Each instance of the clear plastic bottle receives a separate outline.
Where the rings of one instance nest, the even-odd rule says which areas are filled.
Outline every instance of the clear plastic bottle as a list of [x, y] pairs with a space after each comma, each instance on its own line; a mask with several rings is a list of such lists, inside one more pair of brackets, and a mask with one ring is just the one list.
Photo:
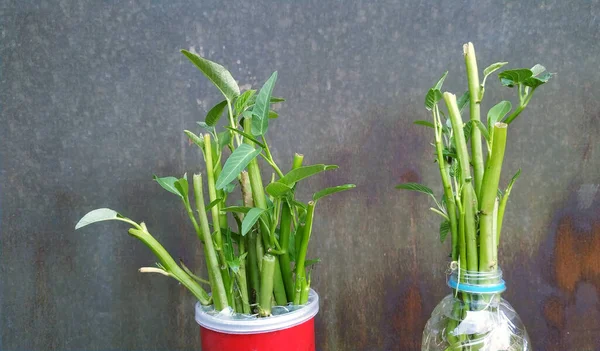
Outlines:
[[502, 272], [499, 268], [494, 272], [477, 272], [455, 269], [450, 272], [447, 285], [453, 289], [453, 293], [445, 297], [435, 308], [424, 329], [421, 351], [531, 351], [532, 347], [524, 325], [513, 307], [501, 297], [501, 293], [506, 289], [505, 283], [502, 277]]

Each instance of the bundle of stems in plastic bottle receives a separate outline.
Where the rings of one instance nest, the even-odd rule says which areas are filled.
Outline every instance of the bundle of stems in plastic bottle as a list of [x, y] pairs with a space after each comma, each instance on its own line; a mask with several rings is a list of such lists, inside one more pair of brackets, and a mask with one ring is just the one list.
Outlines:
[[[483, 70], [483, 79], [480, 80], [473, 43], [464, 44], [468, 90], [458, 97], [450, 92], [442, 92], [442, 85], [448, 73], [447, 71], [428, 92], [425, 99], [425, 107], [431, 114], [431, 121], [416, 121], [415, 123], [432, 129], [434, 133], [434, 151], [442, 182], [443, 194], [439, 200], [431, 189], [421, 184], [409, 183], [399, 184], [397, 188], [422, 192], [432, 197], [436, 205], [430, 209], [443, 218], [440, 227], [440, 239], [443, 243], [447, 236], [451, 236], [451, 256], [457, 267], [450, 280], [455, 290], [450, 318], [443, 318], [444, 328], [436, 332], [443, 333], [444, 345], [438, 345], [424, 342], [433, 339], [424, 334], [423, 350], [529, 350], [527, 342], [514, 341], [519, 344], [502, 349], [477, 342], [485, 334], [496, 335], [492, 329], [484, 333], [461, 333], [468, 324], [490, 324], [481, 311], [492, 313], [491, 308], [501, 312], [495, 305], [501, 305], [500, 292], [465, 291], [464, 287], [489, 287], [501, 281], [501, 272], [498, 267], [498, 251], [505, 208], [513, 185], [520, 173], [519, 169], [504, 189], [500, 189], [500, 178], [507, 140], [508, 129], [529, 103], [535, 91], [553, 76], [538, 63], [530, 69], [524, 68], [506, 70], [498, 74], [501, 85], [517, 90], [518, 102], [515, 106], [509, 101], [501, 101], [488, 110], [485, 120], [481, 116], [481, 103], [484, 97], [486, 80], [508, 62], [499, 62], [492, 64]], [[466, 123], [462, 116], [468, 112], [469, 118]], [[487, 328], [481, 327], [468, 329], [481, 331]], [[443, 99], [445, 109], [438, 106]]]

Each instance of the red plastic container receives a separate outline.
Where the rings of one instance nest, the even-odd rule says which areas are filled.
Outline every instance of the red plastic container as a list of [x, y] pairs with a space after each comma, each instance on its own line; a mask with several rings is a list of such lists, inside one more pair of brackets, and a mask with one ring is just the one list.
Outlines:
[[264, 318], [242, 319], [223, 319], [207, 313], [199, 303], [196, 306], [196, 320], [200, 327], [200, 332], [202, 351], [315, 351], [314, 322], [314, 316], [318, 313], [319, 307], [318, 295], [312, 289], [309, 294], [309, 300], [307, 304], [296, 310], [287, 313]]

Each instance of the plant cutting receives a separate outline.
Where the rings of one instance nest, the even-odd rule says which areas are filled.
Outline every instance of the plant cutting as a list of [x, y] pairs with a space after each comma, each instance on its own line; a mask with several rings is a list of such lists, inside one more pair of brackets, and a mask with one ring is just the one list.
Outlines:
[[[434, 153], [442, 183], [442, 196], [437, 198], [432, 189], [417, 183], [398, 184], [397, 189], [413, 190], [429, 195], [436, 205], [430, 209], [443, 219], [439, 228], [440, 242], [444, 242], [448, 235], [451, 239], [451, 273], [447, 283], [455, 292], [446, 297], [435, 309], [424, 330], [422, 350], [438, 351], [467, 350], [513, 350], [517, 351], [532, 350], [525, 328], [513, 308], [500, 295], [506, 288], [498, 262], [498, 253], [506, 205], [515, 182], [521, 173], [518, 169], [505, 188], [500, 188], [500, 178], [507, 141], [508, 130], [522, 113], [539, 87], [553, 76], [537, 63], [531, 70], [526, 68], [505, 70], [498, 74], [501, 85], [515, 90], [519, 100], [514, 107], [510, 101], [501, 101], [488, 110], [485, 120], [481, 116], [481, 103], [485, 94], [485, 85], [491, 75], [505, 66], [507, 62], [494, 63], [483, 70], [483, 80], [480, 79], [473, 43], [467, 43], [464, 48], [468, 90], [458, 97], [450, 92], [442, 92], [442, 85], [448, 73], [444, 73], [437, 83], [426, 93], [425, 107], [431, 115], [431, 121], [420, 120], [414, 123], [430, 128], [434, 134]], [[466, 123], [462, 116], [468, 112], [469, 118]], [[445, 109], [438, 106], [443, 99]]]
[[[205, 120], [198, 123], [203, 133], [184, 131], [190, 141], [200, 149], [203, 156], [205, 173], [179, 177], [153, 177], [158, 184], [179, 199], [203, 248], [208, 277], [201, 278], [181, 261], [176, 261], [149, 231], [145, 223], [132, 220], [113, 210], [104, 208], [91, 211], [78, 222], [75, 229], [100, 221], [115, 220], [130, 224], [129, 234], [143, 242], [157, 257], [156, 267], [142, 267], [139, 272], [160, 274], [176, 279], [192, 293], [198, 301], [195, 320], [201, 325], [202, 350], [314, 350], [313, 316], [318, 312], [318, 296], [311, 288], [311, 272], [316, 260], [308, 258], [308, 247], [312, 232], [316, 206], [326, 196], [353, 188], [351, 183], [316, 191], [308, 203], [295, 196], [302, 180], [321, 173], [338, 169], [336, 165], [317, 164], [305, 165], [303, 155], [295, 154], [287, 170], [273, 158], [267, 136], [268, 127], [278, 116], [271, 106], [285, 100], [272, 95], [278, 72], [273, 73], [258, 92], [251, 89], [241, 92], [232, 75], [223, 66], [183, 49], [183, 54], [202, 72], [223, 95], [223, 99], [208, 111]], [[271, 173], [270, 181], [265, 185], [261, 167], [267, 165]], [[220, 123], [224, 130], [216, 131]]]

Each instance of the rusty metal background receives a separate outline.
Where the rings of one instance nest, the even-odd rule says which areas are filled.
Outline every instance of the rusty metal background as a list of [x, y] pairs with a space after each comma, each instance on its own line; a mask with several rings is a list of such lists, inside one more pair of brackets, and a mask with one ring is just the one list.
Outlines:
[[[500, 258], [509, 287], [506, 295], [527, 325], [536, 350], [600, 350], [600, 100], [600, 44], [600, 2], [588, 1], [215, 1], [4, 1], [0, 1], [0, 123], [1, 178], [0, 269], [0, 350], [198, 350], [198, 335], [192, 312], [193, 298], [173, 281], [137, 273], [137, 268], [155, 262], [147, 249], [126, 234], [124, 225], [107, 222], [74, 233], [73, 226], [86, 211], [103, 206], [114, 208], [139, 221], [143, 220], [173, 254], [200, 268], [202, 260], [200, 248], [177, 200], [152, 182], [151, 175], [176, 175], [199, 170], [200, 158], [181, 131], [194, 125], [220, 96], [177, 50], [192, 49], [227, 66], [243, 87], [258, 87], [274, 69], [280, 72], [275, 94], [288, 98], [270, 132], [277, 159], [289, 166], [293, 152], [305, 153], [307, 162], [339, 163], [340, 171], [312, 180], [302, 191], [305, 196], [325, 185], [356, 182], [357, 190], [320, 202], [311, 252], [324, 260], [313, 276], [323, 307], [316, 321], [319, 350], [419, 350], [422, 327], [436, 304], [448, 291], [443, 280], [448, 248], [437, 240], [438, 219], [428, 212], [428, 198], [393, 190], [399, 181], [420, 181], [440, 189], [436, 167], [432, 162], [429, 131], [412, 124], [412, 120], [428, 118], [422, 104], [424, 93], [446, 68], [451, 71], [445, 87], [460, 94], [465, 88], [462, 43], [474, 41], [481, 67], [504, 59], [516, 67], [541, 63], [558, 75], [538, 92], [527, 112], [510, 130], [504, 181], [520, 167], [523, 171], [510, 200]], [[515, 96], [493, 79], [486, 92], [485, 110], [500, 99]]]

